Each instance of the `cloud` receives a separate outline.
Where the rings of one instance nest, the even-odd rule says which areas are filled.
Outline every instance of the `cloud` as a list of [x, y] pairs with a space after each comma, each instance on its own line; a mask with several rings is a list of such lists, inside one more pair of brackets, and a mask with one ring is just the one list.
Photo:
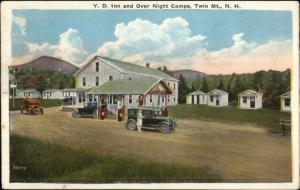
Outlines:
[[126, 24], [124, 23], [120, 23], [116, 25], [114, 33], [117, 39], [117, 40], [104, 43], [97, 51], [98, 54], [105, 56], [113, 57], [117, 59], [122, 59], [140, 61], [151, 58], [160, 59], [166, 57], [175, 57], [191, 55], [198, 49], [202, 48], [203, 44], [202, 42], [206, 37], [200, 34], [192, 36], [189, 27], [189, 23], [184, 19], [180, 17], [170, 18], [164, 20], [160, 25], [147, 20], [137, 19]]
[[22, 35], [25, 36], [26, 34], [26, 19], [22, 17], [14, 16], [13, 17], [13, 23], [15, 23], [20, 29]]
[[63, 59], [72, 63], [78, 64], [84, 61], [88, 55], [84, 48], [83, 42], [82, 41], [76, 29], [69, 28], [68, 30], [60, 35], [58, 44], [54, 45], [49, 44], [47, 43], [39, 44], [35, 43], [25, 42], [25, 44], [27, 47], [27, 54], [14, 60], [14, 64], [19, 64], [24, 63], [41, 56], [45, 55], [52, 56]]

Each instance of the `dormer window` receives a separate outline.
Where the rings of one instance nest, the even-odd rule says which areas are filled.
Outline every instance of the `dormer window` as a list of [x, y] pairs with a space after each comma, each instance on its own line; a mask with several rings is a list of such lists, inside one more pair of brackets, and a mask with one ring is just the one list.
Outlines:
[[113, 76], [111, 74], [109, 77], [109, 80], [113, 80]]
[[99, 77], [96, 77], [95, 80], [95, 85], [98, 86], [99, 86]]
[[96, 62], [96, 66], [95, 64], [96, 67], [95, 69], [97, 73], [98, 71], [99, 73], [99, 62]]

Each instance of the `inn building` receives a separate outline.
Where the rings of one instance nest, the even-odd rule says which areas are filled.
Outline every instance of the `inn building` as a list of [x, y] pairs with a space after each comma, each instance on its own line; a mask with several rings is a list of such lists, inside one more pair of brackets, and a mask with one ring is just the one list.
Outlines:
[[97, 102], [99, 106], [103, 99], [107, 106], [108, 112], [115, 114], [119, 105], [124, 106], [125, 110], [130, 107], [138, 106], [138, 98], [143, 97], [145, 101], [144, 105], [147, 106], [164, 108], [170, 106], [178, 105], [178, 80], [156, 69], [150, 68], [150, 64], [148, 63], [144, 66], [137, 65], [108, 58], [107, 57], [95, 56], [82, 66], [74, 75], [76, 83], [76, 89], [81, 89], [81, 91], [76, 93], [76, 107], [82, 107], [85, 102]]

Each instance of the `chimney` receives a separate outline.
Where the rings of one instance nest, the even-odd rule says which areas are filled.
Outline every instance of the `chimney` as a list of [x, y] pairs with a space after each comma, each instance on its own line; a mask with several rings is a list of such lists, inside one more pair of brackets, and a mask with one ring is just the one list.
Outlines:
[[150, 68], [150, 63], [146, 63], [146, 68]]

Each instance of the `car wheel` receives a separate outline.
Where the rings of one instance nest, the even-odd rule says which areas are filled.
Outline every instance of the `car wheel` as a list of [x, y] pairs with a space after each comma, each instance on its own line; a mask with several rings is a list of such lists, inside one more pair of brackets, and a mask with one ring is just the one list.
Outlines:
[[166, 123], [165, 125], [164, 123], [160, 125], [160, 131], [163, 133], [169, 133], [170, 132], [170, 128]]
[[73, 111], [72, 114], [73, 119], [74, 118], [78, 118], [79, 117], [79, 113], [77, 111]]
[[127, 129], [131, 130], [135, 130], [137, 128], [136, 123], [135, 121], [129, 121], [126, 126]]

